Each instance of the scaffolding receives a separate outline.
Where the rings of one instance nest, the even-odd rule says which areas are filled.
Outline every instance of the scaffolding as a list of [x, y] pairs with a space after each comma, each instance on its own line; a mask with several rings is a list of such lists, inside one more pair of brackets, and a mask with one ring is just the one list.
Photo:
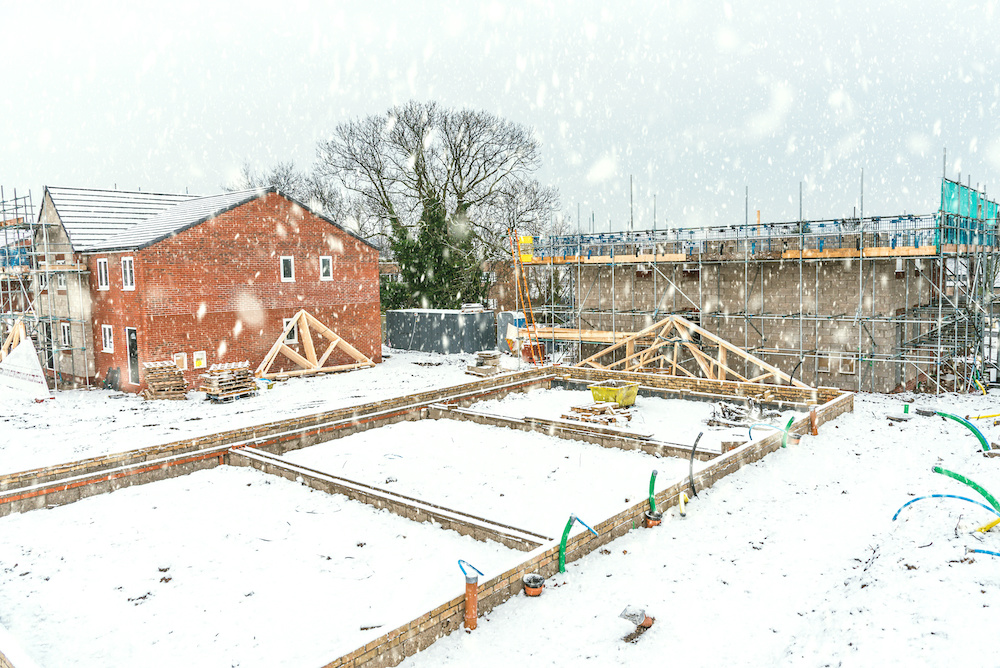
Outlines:
[[[910, 389], [973, 391], [997, 379], [997, 326], [994, 291], [998, 260], [997, 205], [972, 189], [944, 179], [941, 209], [933, 214], [853, 218], [522, 238], [520, 251], [523, 267], [533, 272], [539, 338], [581, 360], [597, 346], [611, 344], [671, 314], [678, 314], [801, 377], [808, 374], [816, 384], [871, 391]], [[961, 192], [962, 204], [946, 201], [948, 188]], [[835, 293], [821, 300], [825, 282], [836, 283]], [[829, 366], [839, 360], [835, 374]]]
[[6, 336], [20, 320], [39, 353], [42, 366], [48, 373], [54, 389], [89, 385], [92, 374], [88, 360], [88, 351], [92, 333], [88, 317], [87, 280], [88, 271], [85, 264], [79, 263], [65, 234], [52, 229], [56, 224], [44, 222], [36, 216], [31, 194], [19, 195], [16, 188], [10, 197], [0, 185], [0, 335]]

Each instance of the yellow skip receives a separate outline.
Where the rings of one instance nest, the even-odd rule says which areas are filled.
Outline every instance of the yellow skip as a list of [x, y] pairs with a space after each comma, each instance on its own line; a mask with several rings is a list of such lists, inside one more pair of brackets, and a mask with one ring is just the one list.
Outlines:
[[975, 530], [979, 532], [985, 533], [994, 527], [1000, 524], [1000, 517]]

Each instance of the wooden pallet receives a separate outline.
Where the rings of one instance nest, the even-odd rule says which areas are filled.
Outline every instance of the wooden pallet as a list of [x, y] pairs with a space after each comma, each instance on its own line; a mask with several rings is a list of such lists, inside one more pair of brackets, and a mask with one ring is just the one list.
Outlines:
[[249, 362], [212, 365], [201, 377], [202, 381], [199, 390], [206, 393], [209, 399], [216, 401], [229, 401], [239, 398], [256, 395], [257, 391], [256, 381], [249, 369]]
[[188, 389], [188, 384], [182, 372], [173, 361], [161, 361], [159, 362], [148, 362], [144, 363], [145, 380], [148, 387], [142, 393], [143, 397], [150, 400], [158, 399], [177, 400], [185, 400]]
[[631, 421], [633, 414], [633, 408], [620, 408], [616, 402], [594, 402], [594, 403], [575, 406], [571, 407], [571, 413], [561, 415], [561, 418], [571, 420], [609, 426], [616, 424], [621, 420]]

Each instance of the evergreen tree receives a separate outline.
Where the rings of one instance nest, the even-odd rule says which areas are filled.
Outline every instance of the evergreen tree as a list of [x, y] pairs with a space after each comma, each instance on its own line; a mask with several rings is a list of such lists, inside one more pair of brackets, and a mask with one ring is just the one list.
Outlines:
[[414, 237], [404, 225], [394, 223], [390, 246], [400, 271], [400, 282], [386, 285], [382, 294], [383, 304], [386, 309], [409, 308], [459, 308], [463, 302], [474, 302], [484, 300], [487, 287], [481, 279], [481, 270], [469, 226], [461, 222], [462, 216], [456, 216], [457, 221], [449, 221], [440, 200], [430, 199], [425, 201]]

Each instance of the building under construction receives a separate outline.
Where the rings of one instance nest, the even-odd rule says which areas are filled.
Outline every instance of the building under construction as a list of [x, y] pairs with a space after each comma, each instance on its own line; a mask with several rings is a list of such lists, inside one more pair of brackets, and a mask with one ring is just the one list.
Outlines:
[[[717, 356], [698, 353], [682, 362], [657, 337], [655, 324], [674, 313], [814, 386], [881, 392], [908, 389], [934, 392], [975, 390], [996, 379], [997, 353], [994, 289], [997, 273], [997, 204], [975, 189], [944, 178], [940, 210], [930, 214], [839, 219], [522, 238], [519, 259], [538, 303], [533, 304], [538, 338], [592, 366], [625, 369], [642, 368], [689, 376], [693, 368], [718, 379], [751, 380], [760, 373], [739, 360], [727, 364], [723, 350]], [[645, 332], [603, 360], [593, 354], [638, 332]], [[642, 348], [662, 350], [658, 355], [641, 354]]]

